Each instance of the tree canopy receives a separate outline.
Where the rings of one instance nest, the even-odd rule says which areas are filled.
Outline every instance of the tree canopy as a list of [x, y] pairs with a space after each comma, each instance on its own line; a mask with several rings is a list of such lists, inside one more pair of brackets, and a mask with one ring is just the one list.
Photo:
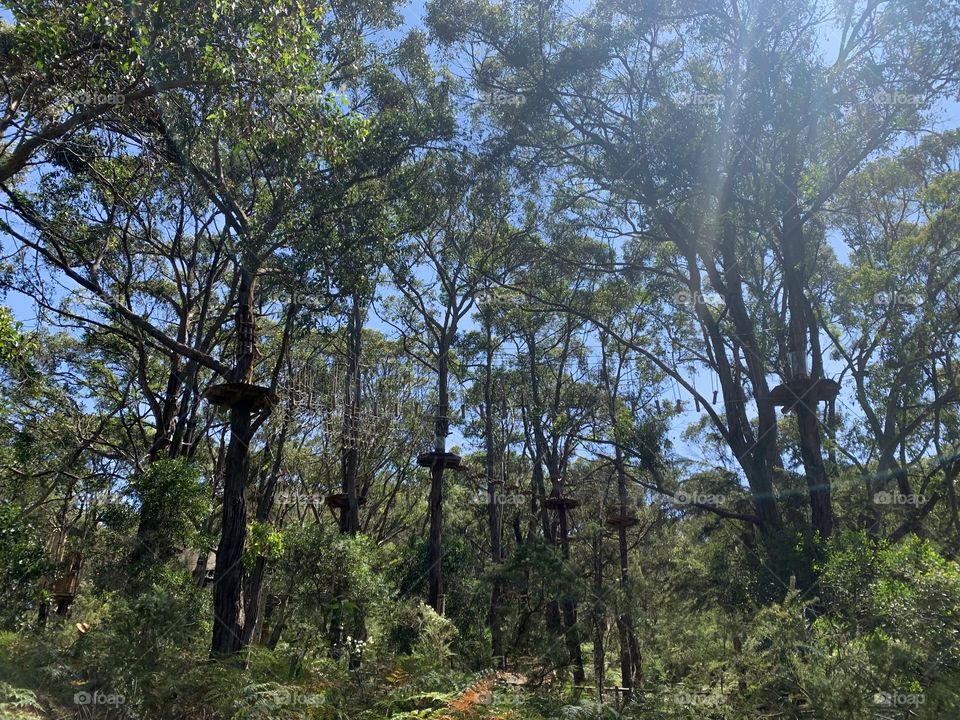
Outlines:
[[521, 0], [341, 0], [94, 2], [23, 0], [0, 5], [0, 514], [0, 716], [16, 718], [761, 718], [949, 718], [960, 712], [960, 374], [960, 13], [946, 0], [724, 0], [656, 2]]

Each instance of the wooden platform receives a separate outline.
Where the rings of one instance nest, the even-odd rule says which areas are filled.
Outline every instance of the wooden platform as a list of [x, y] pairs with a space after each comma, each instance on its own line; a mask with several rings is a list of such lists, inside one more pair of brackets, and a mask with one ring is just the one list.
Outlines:
[[624, 514], [615, 514], [607, 517], [606, 524], [612, 528], [618, 529], [622, 527], [631, 527], [638, 524], [639, 520], [636, 516]]
[[214, 385], [208, 388], [205, 393], [205, 397], [211, 404], [219, 407], [228, 408], [248, 402], [252, 410], [259, 411], [273, 406], [278, 402], [278, 398], [268, 387], [247, 383], [235, 382]]
[[465, 469], [461, 457], [453, 453], [446, 452], [428, 451], [430, 452], [420, 453], [417, 457], [417, 465], [421, 467], [432, 468], [439, 463], [444, 469], [459, 470]]
[[[326, 496], [324, 500], [326, 504], [332, 508], [343, 509], [347, 509], [349, 505], [348, 497], [346, 493], [334, 493]], [[361, 507], [366, 504], [366, 497], [358, 496], [357, 501], [358, 506]]]
[[798, 378], [779, 385], [770, 390], [768, 398], [773, 405], [783, 407], [783, 413], [791, 412], [800, 401], [809, 406], [815, 406], [818, 402], [833, 401], [839, 393], [840, 387], [839, 383], [831, 379], [825, 378], [816, 379], [804, 378]]
[[580, 503], [577, 499], [567, 496], [548, 496], [543, 501], [543, 505], [548, 509], [572, 509], [578, 507]]

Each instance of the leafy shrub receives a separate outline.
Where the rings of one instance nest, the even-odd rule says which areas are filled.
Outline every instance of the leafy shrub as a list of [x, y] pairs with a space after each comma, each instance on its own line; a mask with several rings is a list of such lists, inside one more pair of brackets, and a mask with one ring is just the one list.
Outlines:
[[25, 610], [35, 607], [42, 595], [39, 580], [50, 569], [44, 545], [33, 525], [14, 503], [0, 505], [0, 585], [3, 589], [4, 602], [0, 604], [0, 628], [12, 628], [18, 626]]

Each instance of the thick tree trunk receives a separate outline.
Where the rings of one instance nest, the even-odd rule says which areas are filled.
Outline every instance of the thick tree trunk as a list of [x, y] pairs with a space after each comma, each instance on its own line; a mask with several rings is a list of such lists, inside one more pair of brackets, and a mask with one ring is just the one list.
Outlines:
[[813, 528], [825, 539], [831, 535], [833, 527], [833, 519], [830, 484], [823, 458], [819, 424], [815, 409], [804, 402], [799, 402], [796, 409], [800, 448], [807, 481]]
[[439, 614], [443, 614], [445, 609], [442, 566], [443, 487], [442, 489], [443, 471], [442, 459], [438, 459], [431, 468], [431, 483], [429, 497], [428, 575], [428, 604]]
[[[289, 427], [286, 419], [281, 426], [279, 437], [265, 448], [265, 467], [261, 474], [261, 491], [256, 510], [256, 520], [260, 523], [266, 523], [274, 506], [277, 484], [280, 475], [285, 444]], [[253, 570], [247, 579], [243, 592], [245, 605], [242, 643], [244, 647], [251, 643], [260, 624], [266, 575], [267, 557], [257, 556]]]
[[[631, 690], [636, 686], [640, 673], [640, 662], [639, 649], [635, 634], [633, 617], [629, 607], [622, 609], [617, 619], [618, 634], [620, 641], [621, 686]], [[618, 532], [619, 567], [620, 572], [619, 583], [621, 600], [625, 603], [630, 603], [629, 552], [626, 526], [619, 525]], [[615, 462], [618, 481], [619, 511], [621, 516], [627, 515], [628, 504], [626, 478], [621, 447], [617, 445], [615, 451]]]
[[339, 520], [340, 532], [347, 534], [355, 534], [359, 529], [359, 502], [357, 488], [357, 481], [359, 465], [359, 417], [360, 409], [362, 336], [364, 313], [361, 297], [354, 296], [348, 328], [348, 370], [345, 382], [343, 444], [341, 460], [342, 474], [342, 490], [347, 500], [346, 507], [341, 511]]
[[594, 677], [598, 702], [602, 702], [603, 696], [605, 672], [605, 654], [604, 639], [607, 609], [602, 599], [603, 595], [603, 541], [601, 532], [594, 535], [592, 549], [594, 565], [593, 587], [594, 591], [593, 616], [593, 645]]
[[[725, 404], [731, 447], [746, 475], [755, 509], [765, 532], [782, 528], [782, 520], [776, 502], [773, 470], [781, 465], [777, 441], [777, 422], [775, 409], [767, 397], [769, 393], [766, 368], [758, 341], [756, 328], [747, 311], [743, 296], [743, 285], [736, 245], [737, 229], [727, 212], [732, 206], [733, 187], [729, 186], [725, 191], [720, 249], [723, 266], [722, 274], [714, 271], [712, 277], [713, 284], [721, 291], [733, 325], [735, 346], [743, 349], [744, 360], [756, 400], [758, 425], [755, 433], [746, 412], [746, 400], [738, 368], [740, 363], [736, 354], [732, 367], [726, 358], [727, 344], [715, 322], [711, 321], [711, 342], [720, 367], [720, 381]], [[706, 312], [701, 303], [698, 312]]]
[[[783, 276], [789, 315], [788, 328], [789, 376], [794, 379], [809, 378], [815, 381], [823, 376], [816, 322], [806, 294], [808, 270], [807, 243], [798, 199], [799, 195], [800, 166], [796, 159], [797, 135], [792, 135], [785, 146], [784, 186], [789, 191], [782, 206], [781, 246], [783, 259]], [[817, 397], [804, 397], [795, 405], [800, 451], [807, 482], [812, 525], [823, 538], [830, 537], [833, 527], [830, 480], [823, 460], [822, 437], [817, 415]], [[807, 362], [808, 346], [813, 350], [813, 371], [808, 373]], [[798, 100], [809, 107], [809, 99], [799, 90]]]
[[214, 581], [214, 618], [211, 654], [215, 656], [234, 653], [242, 649], [243, 605], [242, 601], [243, 571], [242, 558], [247, 529], [247, 512], [245, 494], [249, 469], [249, 444], [252, 438], [252, 413], [250, 403], [240, 403], [232, 407], [230, 413], [230, 439], [225, 466], [222, 525]]
[[[560, 604], [554, 596], [547, 600], [545, 611], [545, 620], [548, 633], [554, 637], [559, 637], [562, 632], [562, 628]], [[559, 523], [551, 519], [550, 514], [543, 502], [540, 502], [540, 512], [544, 528], [544, 535], [554, 547], [558, 544], [559, 530]], [[537, 462], [534, 465], [534, 478], [535, 492], [542, 498], [545, 493], [545, 488], [541, 463]]]
[[[215, 657], [235, 653], [244, 648], [243, 631], [243, 569], [242, 560], [247, 530], [247, 512], [245, 495], [249, 477], [249, 461], [250, 445], [255, 429], [253, 422], [253, 409], [250, 401], [239, 401], [230, 407], [230, 440], [225, 461], [222, 524], [214, 582], [214, 619], [211, 655]], [[235, 382], [251, 383], [256, 358], [255, 323], [253, 311], [254, 281], [250, 272], [241, 268], [237, 314], [235, 323], [237, 338], [237, 359], [233, 378]]]

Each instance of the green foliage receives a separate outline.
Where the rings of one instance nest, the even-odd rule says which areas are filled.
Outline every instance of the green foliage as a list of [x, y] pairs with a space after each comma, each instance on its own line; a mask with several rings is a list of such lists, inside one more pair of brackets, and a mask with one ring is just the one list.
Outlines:
[[17, 626], [26, 609], [35, 609], [44, 596], [39, 584], [40, 579], [50, 570], [45, 547], [36, 528], [14, 503], [0, 504], [0, 583], [4, 589], [4, 601], [0, 606], [0, 630]]
[[211, 623], [209, 617], [210, 602], [207, 593], [193, 584], [189, 572], [156, 565], [150, 572], [137, 595], [129, 598], [116, 591], [85, 598], [76, 611], [77, 616], [89, 621], [91, 628], [88, 633], [76, 639], [71, 649], [83, 683], [81, 687], [90, 690], [101, 689], [108, 693], [124, 695], [128, 705], [141, 708], [161, 707], [178, 693], [177, 686], [184, 678], [167, 674], [168, 668], [180, 666], [185, 656], [202, 657], [206, 651]]
[[243, 562], [245, 568], [248, 572], [252, 570], [258, 557], [262, 557], [268, 560], [274, 560], [283, 555], [283, 535], [270, 524], [256, 521], [252, 521], [248, 526], [247, 543], [244, 550]]
[[6, 720], [32, 720], [38, 716], [32, 711], [41, 711], [42, 707], [39, 703], [35, 693], [28, 689], [15, 687], [7, 683], [0, 681], [0, 716]]
[[395, 604], [391, 611], [391, 618], [388, 634], [390, 646], [395, 652], [415, 656], [423, 664], [420, 671], [425, 671], [429, 668], [437, 669], [446, 666], [453, 656], [452, 645], [458, 633], [457, 628], [451, 620], [440, 616], [423, 601], [408, 601]]
[[[690, 720], [960, 716], [960, 600], [958, 484], [960, 131], [926, 132], [928, 113], [960, 77], [957, 13], [948, 0], [850, 5], [772, 0], [752, 4], [431, 0], [420, 29], [394, 0], [17, 1], [0, 22], [0, 230], [6, 256], [0, 287], [32, 298], [41, 312], [31, 333], [0, 306], [0, 627], [19, 631], [0, 635], [0, 716], [93, 716], [71, 701], [75, 691], [123, 694], [129, 718]], [[414, 459], [447, 424], [464, 471], [444, 474], [441, 537], [444, 615], [427, 608], [426, 471]], [[230, 476], [237, 437], [205, 388], [233, 378], [252, 357], [252, 382], [276, 390], [277, 402], [253, 412], [247, 477]], [[820, 423], [774, 409], [762, 389], [796, 377], [799, 357], [844, 385]], [[208, 663], [213, 593], [248, 624], [251, 647]], [[178, 556], [214, 545], [219, 531], [225, 540], [214, 590]], [[357, 533], [347, 535], [333, 493], [352, 481], [363, 500]], [[497, 684], [492, 670], [495, 640], [529, 686]], [[610, 689], [624, 682], [635, 640], [640, 686], [623, 708]], [[454, 406], [433, 419], [436, 377], [461, 388]], [[925, 501], [879, 508], [874, 492], [897, 486]], [[61, 591], [46, 614], [58, 570], [79, 570], [78, 594]], [[833, 519], [814, 529], [810, 501], [829, 488]], [[233, 321], [250, 277], [255, 330]], [[491, 484], [519, 503], [475, 503]], [[708, 403], [688, 429], [691, 384]], [[571, 684], [572, 646], [582, 651], [586, 675]], [[248, 525], [228, 525], [242, 501]], [[680, 493], [717, 499], [691, 505]]]
[[302, 686], [281, 684], [276, 682], [265, 682], [246, 685], [242, 688], [235, 701], [237, 711], [231, 715], [231, 720], [252, 720], [274, 718], [280, 716], [294, 720], [316, 717], [317, 709], [325, 702], [322, 694], [307, 693]]
[[22, 322], [14, 320], [12, 313], [9, 308], [0, 306], [0, 364], [23, 363], [36, 346], [36, 342], [28, 334], [24, 333]]
[[150, 464], [146, 470], [134, 478], [130, 484], [131, 492], [140, 505], [140, 515], [149, 519], [148, 531], [149, 537], [140, 539], [150, 547], [158, 548], [153, 559], [158, 560], [166, 559], [177, 546], [195, 546], [200, 540], [197, 531], [198, 524], [210, 513], [210, 502], [207, 489], [201, 481], [198, 469], [183, 459], [160, 459]]

